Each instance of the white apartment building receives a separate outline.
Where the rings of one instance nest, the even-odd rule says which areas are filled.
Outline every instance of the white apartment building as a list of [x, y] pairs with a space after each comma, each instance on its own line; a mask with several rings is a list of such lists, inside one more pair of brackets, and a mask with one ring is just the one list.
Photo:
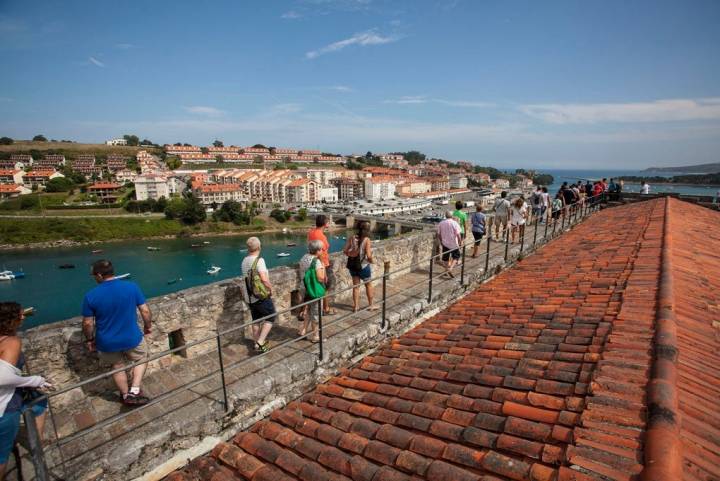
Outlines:
[[107, 140], [104, 144], [111, 146], [126, 146], [127, 144], [127, 140], [123, 138], [114, 138], [116, 139]]
[[123, 169], [115, 172], [115, 178], [117, 182], [122, 183], [130, 183], [135, 181], [138, 175], [134, 170], [127, 169]]
[[452, 189], [463, 189], [467, 188], [467, 177], [463, 175], [451, 175], [449, 181], [449, 187]]
[[240, 202], [244, 202], [248, 200], [243, 194], [242, 190], [238, 185], [228, 184], [204, 184], [194, 189], [194, 193], [203, 205], [211, 205], [214, 203], [220, 205], [229, 200]]
[[314, 181], [320, 185], [326, 185], [330, 184], [332, 180], [341, 177], [341, 173], [335, 169], [319, 169], [308, 168], [304, 169], [296, 169], [297, 174], [303, 177]]
[[374, 201], [389, 199], [395, 197], [395, 189], [397, 181], [393, 178], [388, 176], [381, 176], [369, 177], [365, 179], [365, 187], [364, 191], [366, 199]]
[[338, 192], [338, 188], [330, 185], [322, 185], [318, 187], [318, 201], [328, 203], [337, 202], [339, 197]]
[[167, 178], [159, 175], [144, 175], [136, 178], [135, 181], [135, 190], [136, 200], [141, 201], [152, 199], [157, 200], [162, 197], [166, 198], [166, 199], [170, 197], [170, 191], [168, 185]]

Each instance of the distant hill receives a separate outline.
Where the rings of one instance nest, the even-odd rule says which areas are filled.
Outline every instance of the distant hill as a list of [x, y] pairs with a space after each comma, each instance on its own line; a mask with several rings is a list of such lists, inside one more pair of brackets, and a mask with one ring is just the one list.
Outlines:
[[716, 173], [720, 172], [720, 162], [716, 163], [711, 163], [686, 166], [668, 167], [653, 167], [643, 170], [643, 172], [655, 172], [678, 173]]

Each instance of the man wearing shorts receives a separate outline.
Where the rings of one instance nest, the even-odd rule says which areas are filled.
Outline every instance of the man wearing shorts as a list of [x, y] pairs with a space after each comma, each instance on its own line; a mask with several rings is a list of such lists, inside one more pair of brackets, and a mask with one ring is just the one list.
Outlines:
[[475, 258], [478, 256], [478, 252], [480, 244], [485, 233], [486, 225], [486, 219], [481, 206], [477, 204], [476, 208], [476, 212], [473, 213], [471, 217], [471, 229], [474, 241], [473, 244], [473, 250], [472, 257]]
[[462, 242], [459, 223], [453, 218], [453, 212], [447, 211], [445, 215], [445, 219], [438, 224], [437, 234], [438, 232], [438, 238], [442, 248], [442, 259], [445, 263], [446, 273], [446, 277], [454, 277], [451, 271], [460, 258], [459, 244]]
[[[328, 229], [329, 225], [329, 220], [327, 216], [321, 214], [316, 216], [315, 222], [316, 227], [308, 232], [307, 239], [308, 243], [314, 240], [318, 240], [322, 242], [323, 246], [323, 250], [319, 253], [317, 257], [322, 263], [325, 270], [326, 281], [325, 283], [328, 294], [335, 283], [335, 277], [332, 264], [329, 255], [329, 242], [324, 231]], [[323, 315], [334, 315], [336, 312], [330, 306], [330, 296], [325, 296], [322, 301], [323, 305]]]
[[507, 228], [510, 212], [510, 203], [507, 199], [507, 192], [502, 190], [500, 199], [496, 199], [494, 206], [495, 217], [493, 223], [495, 227], [495, 238], [500, 239], [499, 231], [501, 226], [504, 232]]
[[[152, 316], [143, 294], [138, 286], [133, 282], [114, 278], [114, 265], [108, 260], [98, 260], [93, 264], [91, 274], [99, 285], [85, 295], [82, 306], [82, 327], [88, 350], [92, 352], [97, 350], [101, 362], [111, 365], [113, 370], [121, 368], [126, 365], [147, 358], [147, 351], [144, 341], [144, 335], [150, 334]], [[124, 404], [132, 406], [145, 404], [150, 400], [141, 392], [141, 384], [147, 365], [143, 363], [132, 368], [131, 384], [129, 387], [127, 374], [124, 370], [114, 374], [113, 379], [120, 392]], [[144, 331], [140, 330], [137, 320], [137, 310], [139, 310], [144, 323]]]

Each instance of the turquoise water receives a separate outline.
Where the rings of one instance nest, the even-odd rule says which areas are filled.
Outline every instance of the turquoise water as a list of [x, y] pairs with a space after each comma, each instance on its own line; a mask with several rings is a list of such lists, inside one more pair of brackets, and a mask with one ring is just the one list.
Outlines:
[[[132, 280], [140, 285], [146, 297], [154, 297], [195, 286], [206, 284], [239, 275], [247, 236], [227, 236], [186, 239], [127, 241], [76, 247], [24, 250], [0, 252], [0, 268], [25, 272], [25, 278], [8, 281], [0, 281], [0, 301], [17, 301], [25, 307], [34, 306], [37, 313], [25, 320], [24, 328], [50, 323], [80, 315], [80, 308], [84, 293], [96, 285], [90, 274], [90, 264], [101, 258], [108, 258], [114, 263], [116, 275], [130, 272]], [[269, 268], [297, 263], [306, 251], [306, 238], [304, 234], [278, 233], [259, 236], [263, 244], [263, 255]], [[341, 237], [344, 233], [328, 236], [332, 252], [341, 250], [345, 242]], [[223, 268], [217, 275], [210, 275], [206, 272], [212, 264]], [[60, 264], [75, 264], [75, 269], [58, 269]], [[204, 240], [211, 243], [198, 248], [190, 248], [191, 244], [202, 244]], [[149, 252], [147, 246], [160, 247], [159, 251]], [[289, 253], [290, 257], [276, 257], [279, 252]], [[103, 249], [102, 254], [91, 254], [95, 249]], [[182, 278], [175, 283], [168, 285], [168, 281]], [[293, 247], [286, 246], [293, 242], [298, 245]]]
[[[570, 170], [548, 169], [538, 169], [539, 171], [553, 175], [554, 181], [552, 185], [548, 186], [549, 190], [553, 194], [558, 191], [563, 182], [573, 183], [579, 180], [608, 178], [606, 179], [622, 176], [659, 176], [670, 177], [677, 174], [672, 174], [634, 171], [628, 170], [611, 169], [603, 170]], [[715, 196], [720, 187], [716, 186], [668, 185], [658, 185], [650, 184], [650, 193], [669, 192], [690, 195], [694, 195]], [[624, 187], [624, 191], [629, 192], [639, 192], [641, 185], [625, 182]]]

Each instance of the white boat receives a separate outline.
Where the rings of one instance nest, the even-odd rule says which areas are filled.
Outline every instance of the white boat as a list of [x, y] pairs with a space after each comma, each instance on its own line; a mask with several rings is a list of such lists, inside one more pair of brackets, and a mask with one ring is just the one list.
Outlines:
[[287, 233], [288, 231], [288, 229], [287, 228], [283, 228], [282, 231], [283, 233]]
[[219, 273], [219, 272], [221, 269], [221, 267], [216, 266], [212, 265], [207, 271], [208, 274], [213, 275]]
[[282, 252], [277, 254], [277, 257], [287, 257], [291, 255], [288, 253]]
[[15, 272], [8, 270], [2, 270], [4, 271], [0, 271], [0, 280], [11, 280], [25, 277], [25, 276], [24, 272], [20, 271], [19, 272]]
[[212, 243], [209, 241], [203, 241], [204, 246], [205, 245], [208, 245]]
[[9, 281], [14, 279], [15, 278], [14, 275], [10, 274], [0, 274], [0, 281]]
[[161, 249], [158, 247], [148, 246], [147, 249], [149, 251], [158, 251]]
[[130, 273], [127, 273], [123, 274], [115, 276], [115, 279], [126, 279], [130, 277], [131, 275]]

